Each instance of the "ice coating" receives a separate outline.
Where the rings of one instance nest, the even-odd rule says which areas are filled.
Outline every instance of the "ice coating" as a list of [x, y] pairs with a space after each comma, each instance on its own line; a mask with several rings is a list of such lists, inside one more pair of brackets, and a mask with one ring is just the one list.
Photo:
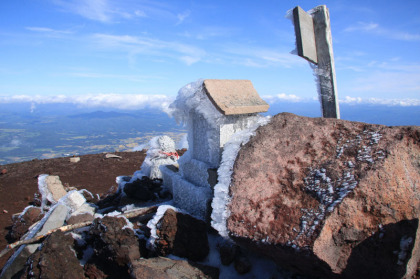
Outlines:
[[233, 170], [233, 166], [239, 151], [242, 145], [246, 144], [255, 133], [256, 129], [261, 126], [266, 124], [270, 121], [271, 117], [256, 116], [248, 120], [253, 122], [248, 128], [233, 135], [229, 141], [225, 144], [223, 153], [222, 154], [222, 159], [221, 164], [218, 170], [218, 182], [214, 188], [214, 195], [211, 206], [212, 206], [211, 223], [212, 227], [217, 230], [222, 237], [228, 238], [228, 232], [226, 226], [226, 221], [230, 214], [227, 206], [230, 200], [229, 191], [229, 187], [231, 182], [231, 178]]
[[[194, 111], [199, 113], [204, 116], [208, 123], [212, 123], [216, 127], [217, 123], [219, 125], [223, 118], [223, 114], [217, 110], [206, 95], [203, 85], [204, 79], [200, 79], [195, 82], [190, 83], [181, 88], [179, 91], [176, 100], [169, 106], [172, 110], [172, 115], [178, 123], [183, 123], [189, 126], [190, 117], [190, 113]], [[190, 139], [187, 140], [191, 143]]]
[[141, 167], [142, 176], [147, 176], [151, 179], [162, 179], [162, 174], [159, 168], [162, 165], [168, 165], [175, 164], [178, 160], [178, 155], [175, 148], [175, 143], [170, 137], [163, 135], [165, 136], [158, 136], [151, 139], [149, 143], [150, 148], [148, 149], [146, 157]]
[[52, 193], [48, 190], [47, 186], [46, 179], [48, 176], [48, 174], [42, 174], [38, 176], [38, 189], [41, 194], [42, 200], [41, 204], [41, 208], [44, 209], [46, 208], [48, 202], [50, 202], [54, 204], [55, 202], [53, 198]]
[[152, 219], [147, 223], [147, 227], [150, 228], [150, 232], [151, 234], [148, 242], [147, 245], [149, 249], [153, 249], [153, 248], [155, 241], [158, 237], [156, 232], [157, 226], [160, 220], [164, 215], [166, 211], [166, 210], [171, 209], [175, 211], [176, 212], [181, 212], [176, 208], [170, 205], [162, 205], [160, 206], [159, 206], [156, 213]]

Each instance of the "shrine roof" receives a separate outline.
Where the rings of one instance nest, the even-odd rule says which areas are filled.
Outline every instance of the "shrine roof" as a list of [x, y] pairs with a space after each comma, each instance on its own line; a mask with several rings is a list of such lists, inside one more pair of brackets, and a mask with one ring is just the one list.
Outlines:
[[265, 112], [268, 110], [269, 106], [265, 101], [261, 99], [250, 80], [229, 80], [205, 79], [203, 84], [206, 94], [217, 109], [225, 115], [230, 115], [245, 114]]

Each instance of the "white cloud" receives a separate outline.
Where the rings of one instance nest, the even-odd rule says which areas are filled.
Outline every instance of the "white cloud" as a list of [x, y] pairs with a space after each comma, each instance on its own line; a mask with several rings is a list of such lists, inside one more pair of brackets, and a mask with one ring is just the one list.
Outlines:
[[54, 0], [55, 4], [63, 8], [67, 11], [77, 14], [88, 19], [103, 22], [109, 22], [112, 20], [112, 16], [113, 12], [107, 0], [91, 0], [87, 1], [81, 0], [72, 0], [68, 1], [60, 0]]
[[83, 107], [102, 107], [122, 109], [133, 110], [141, 109], [146, 107], [158, 109], [164, 112], [169, 113], [168, 107], [174, 98], [164, 95], [125, 94], [103, 94], [91, 95], [87, 95], [67, 96], [63, 95], [51, 96], [45, 96], [37, 95], [33, 96], [27, 95], [22, 95], [6, 96], [0, 97], [0, 103], [31, 103], [31, 109], [34, 109], [37, 104], [48, 104], [69, 103]]
[[182, 13], [178, 14], [177, 15], [178, 20], [177, 25], [181, 24], [186, 18], [190, 16], [191, 12], [190, 10], [187, 10]]
[[26, 27], [26, 29], [31, 31], [45, 33], [63, 34], [69, 34], [73, 33], [73, 32], [66, 30], [58, 30], [50, 28], [44, 27]]
[[390, 97], [401, 95], [415, 97], [419, 96], [420, 88], [420, 73], [418, 72], [385, 71], [378, 71], [378, 70], [364, 75], [352, 81], [352, 86], [345, 89], [354, 92], [358, 92], [370, 95], [379, 95]]
[[140, 10], [137, 10], [133, 13], [138, 17], [147, 17], [147, 15], [144, 11]]
[[80, 71], [76, 72], [71, 72], [63, 75], [82, 78], [87, 78], [92, 79], [90, 78], [103, 79], [118, 79], [131, 81], [136, 82], [141, 82], [148, 81], [151, 79], [161, 79], [160, 77], [154, 76], [149, 75], [151, 76], [144, 75], [146, 76], [138, 75], [134, 75], [114, 74], [110, 74], [93, 72], [85, 71]]
[[356, 23], [358, 24], [352, 25], [343, 30], [346, 32], [355, 32], [360, 31], [381, 36], [391, 39], [397, 40], [408, 41], [420, 41], [420, 35], [419, 33], [415, 34], [406, 32], [405, 31], [395, 30], [384, 28], [379, 25], [380, 24], [369, 22], [371, 23], [361, 22]]
[[173, 21], [182, 22], [185, 18], [189, 16], [189, 11], [177, 15], [170, 10], [174, 9], [167, 3], [156, 1], [137, 1], [139, 2], [123, 1], [97, 0], [50, 0], [56, 5], [60, 7], [65, 12], [76, 14], [90, 20], [97, 21], [104, 23], [115, 23], [122, 19], [128, 20], [135, 18], [146, 18], [155, 19], [159, 18], [169, 19]]
[[140, 54], [145, 54], [163, 57], [169, 57], [178, 59], [188, 65], [193, 64], [201, 60], [207, 53], [203, 50], [195, 46], [177, 42], [167, 41], [146, 37], [125, 35], [94, 34], [93, 37], [96, 41], [99, 47], [106, 48], [111, 48], [115, 50], [123, 50], [127, 52], [131, 55]]
[[369, 98], [353, 97], [347, 96], [343, 99], [340, 99], [339, 102], [343, 104], [368, 104], [379, 105], [398, 106], [420, 106], [420, 99], [389, 99], [373, 98]]
[[[420, 106], [420, 99], [413, 98], [411, 99], [406, 98], [404, 99], [393, 98], [389, 99], [381, 98], [367, 98], [346, 96], [344, 98], [340, 98], [339, 101], [340, 104], [350, 104], [354, 105], [359, 104], [384, 105], [391, 106]], [[270, 104], [285, 102], [293, 102], [297, 103], [308, 102], [318, 102], [317, 98], [303, 98], [293, 94], [288, 94], [283, 93], [275, 95], [266, 95], [261, 97]]]
[[222, 48], [221, 50], [229, 54], [229, 60], [236, 64], [243, 65], [251, 67], [264, 67], [279, 66], [289, 68], [300, 65], [307, 65], [307, 62], [302, 59], [296, 55], [293, 55], [287, 52], [283, 52], [267, 48], [253, 47], [251, 46], [245, 47], [242, 45], [230, 45]]
[[293, 94], [289, 94], [281, 93], [282, 94], [272, 95], [266, 95], [261, 97], [269, 103], [285, 102], [297, 102], [308, 101], [306, 100]]

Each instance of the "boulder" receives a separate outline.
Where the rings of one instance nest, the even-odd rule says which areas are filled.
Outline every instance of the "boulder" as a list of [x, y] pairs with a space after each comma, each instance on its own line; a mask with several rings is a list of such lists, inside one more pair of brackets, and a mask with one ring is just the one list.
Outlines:
[[270, 123], [257, 129], [256, 134], [241, 149], [236, 158], [229, 190], [230, 200], [227, 205], [228, 218], [226, 224], [230, 236], [238, 243], [258, 251], [272, 258], [279, 264], [300, 273], [323, 277], [364, 278], [396, 278], [409, 277], [415, 274], [420, 255], [420, 232], [419, 228], [420, 192], [420, 127], [390, 127], [332, 119], [302, 117], [287, 113], [274, 116]]
[[108, 276], [118, 276], [118, 274], [128, 274], [128, 266], [133, 261], [140, 258], [139, 241], [133, 230], [128, 227], [127, 219], [118, 217], [105, 216], [103, 219], [99, 218], [95, 219], [90, 229], [89, 234], [92, 240], [92, 245], [94, 249], [94, 254], [91, 260], [101, 270]]
[[172, 209], [168, 209], [158, 223], [156, 232], [157, 238], [155, 241], [156, 250], [159, 255], [165, 256], [169, 254], [173, 254], [177, 256], [186, 258], [195, 261], [203, 260], [209, 254], [209, 246], [207, 232], [207, 227], [206, 223], [187, 214], [176, 212]]
[[138, 260], [133, 263], [131, 269], [131, 278], [156, 278], [167, 279], [190, 278], [216, 279], [219, 278], [219, 272], [218, 268], [198, 264], [190, 263], [186, 261], [178, 260], [174, 260], [166, 258], [160, 257], [145, 259]]
[[159, 197], [159, 193], [161, 192], [162, 188], [162, 180], [152, 180], [145, 176], [144, 175], [141, 179], [137, 179], [132, 182], [124, 184], [124, 191], [127, 196], [131, 199], [138, 201], [145, 201], [154, 200]]
[[13, 223], [10, 231], [9, 232], [7, 238], [8, 236], [9, 241], [13, 242], [19, 240], [28, 230], [33, 224], [42, 219], [43, 215], [43, 214], [40, 208], [32, 206], [28, 206], [21, 214], [13, 216], [12, 219]]
[[26, 265], [27, 266], [25, 278], [85, 278], [83, 267], [80, 265], [79, 261], [75, 255], [73, 248], [73, 238], [69, 235], [65, 235], [62, 231], [57, 231], [49, 236], [44, 242], [42, 248], [34, 253], [29, 259]]

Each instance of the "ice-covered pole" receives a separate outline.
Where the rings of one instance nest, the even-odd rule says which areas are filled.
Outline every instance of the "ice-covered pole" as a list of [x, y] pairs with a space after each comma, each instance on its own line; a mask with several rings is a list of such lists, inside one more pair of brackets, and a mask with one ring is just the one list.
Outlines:
[[297, 49], [298, 55], [304, 58], [314, 65], [314, 70], [317, 77], [319, 92], [319, 97], [321, 104], [323, 117], [328, 118], [340, 118], [336, 81], [331, 30], [329, 12], [325, 5], [321, 5], [311, 10], [309, 14], [304, 11], [298, 6], [293, 9], [293, 21], [295, 29]]

